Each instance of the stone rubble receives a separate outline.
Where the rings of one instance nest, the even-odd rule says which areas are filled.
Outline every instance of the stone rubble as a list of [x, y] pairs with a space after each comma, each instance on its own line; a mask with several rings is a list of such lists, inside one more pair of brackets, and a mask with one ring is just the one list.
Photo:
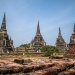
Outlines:
[[[13, 62], [15, 61], [13, 60], [14, 61], [8, 60], [0, 60], [0, 74], [2, 75], [6, 74], [4, 75], [11, 75], [9, 74], [14, 75], [75, 75], [75, 60], [71, 59], [66, 60], [68, 59], [37, 59], [39, 60], [35, 59], [37, 60], [33, 60], [33, 62], [27, 63], [25, 65], [22, 63]], [[21, 61], [20, 59], [19, 61]]]

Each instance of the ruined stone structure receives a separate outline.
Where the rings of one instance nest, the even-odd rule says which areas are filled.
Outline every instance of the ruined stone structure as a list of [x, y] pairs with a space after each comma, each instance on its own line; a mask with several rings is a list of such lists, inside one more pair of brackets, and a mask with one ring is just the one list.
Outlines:
[[61, 34], [61, 31], [59, 26], [59, 31], [58, 38], [56, 40], [56, 47], [61, 51], [59, 52], [64, 52], [66, 49], [66, 43], [63, 38]]
[[36, 34], [34, 38], [31, 42], [30, 44], [30, 48], [37, 51], [40, 50], [41, 47], [46, 45], [46, 43], [43, 38], [40, 31], [39, 20], [38, 22]]
[[70, 38], [69, 49], [70, 54], [71, 53], [75, 53], [75, 22], [74, 24], [74, 30], [72, 31], [74, 31]]
[[14, 51], [13, 50], [13, 39], [12, 41], [10, 36], [10, 39], [8, 33], [7, 35], [6, 24], [6, 17], [4, 12], [4, 18], [3, 16], [2, 24], [0, 30], [0, 53], [6, 53]]

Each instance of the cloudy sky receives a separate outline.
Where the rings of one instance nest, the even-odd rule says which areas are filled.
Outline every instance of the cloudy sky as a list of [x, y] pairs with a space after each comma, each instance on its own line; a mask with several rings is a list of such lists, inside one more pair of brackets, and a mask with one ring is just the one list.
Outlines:
[[34, 37], [36, 33], [36, 29], [38, 20], [39, 20], [41, 32], [42, 35], [47, 44], [51, 45], [55, 45], [56, 39], [58, 36], [58, 30], [60, 26], [62, 34], [62, 35], [64, 39], [67, 42], [65, 43], [69, 43], [70, 37], [73, 32], [73, 29], [75, 21], [75, 0], [0, 0], [0, 25], [1, 25], [4, 13], [5, 11], [6, 13], [6, 19], [7, 31], [9, 35], [13, 39], [14, 43], [15, 48], [16, 47], [23, 43], [23, 44], [26, 43], [30, 43], [31, 41]]

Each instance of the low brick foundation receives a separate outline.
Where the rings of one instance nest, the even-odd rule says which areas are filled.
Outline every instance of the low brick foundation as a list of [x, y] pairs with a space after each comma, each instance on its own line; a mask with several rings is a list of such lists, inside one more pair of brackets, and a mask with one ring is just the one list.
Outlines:
[[64, 57], [67, 58], [75, 58], [75, 54], [73, 54], [67, 53], [69, 54], [64, 54]]
[[43, 56], [43, 53], [36, 53], [38, 52], [33, 53], [35, 52], [31, 53], [25, 52], [27, 53], [2, 53], [1, 52], [0, 57], [2, 56], [5, 57], [9, 57], [18, 56], [16, 57], [21, 56], [27, 56], [28, 57], [35, 56], [39, 57], [37, 56]]

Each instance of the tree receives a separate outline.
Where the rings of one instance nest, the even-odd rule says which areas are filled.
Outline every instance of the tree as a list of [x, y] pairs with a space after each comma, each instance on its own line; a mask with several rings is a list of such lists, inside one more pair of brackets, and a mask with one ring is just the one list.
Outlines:
[[59, 51], [55, 46], [51, 46], [48, 45], [44, 46], [41, 48], [41, 52], [43, 52], [45, 56], [50, 56], [51, 54], [59, 52]]
[[29, 44], [22, 44], [18, 47], [24, 47], [29, 48]]

